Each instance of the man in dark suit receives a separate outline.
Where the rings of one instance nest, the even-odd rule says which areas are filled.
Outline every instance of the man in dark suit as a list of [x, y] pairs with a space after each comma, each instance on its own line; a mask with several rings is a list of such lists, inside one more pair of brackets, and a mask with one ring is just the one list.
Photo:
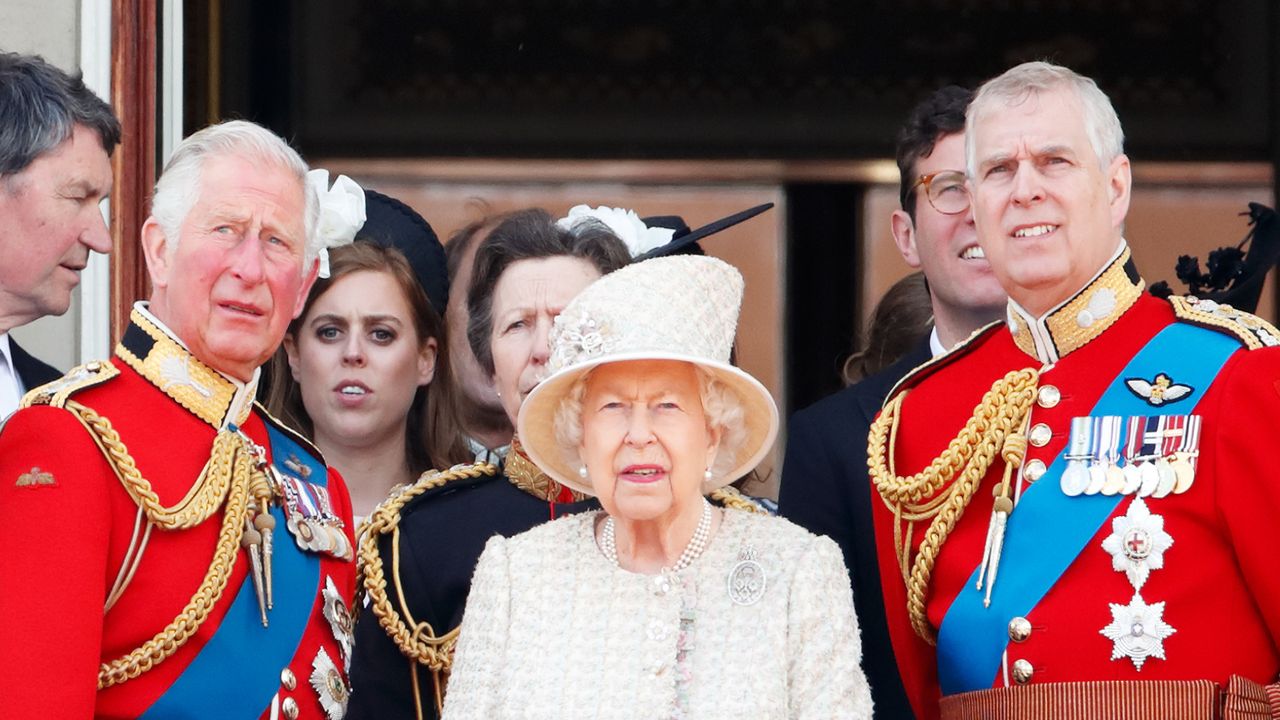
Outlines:
[[979, 328], [1002, 317], [1007, 300], [978, 245], [964, 177], [964, 114], [972, 93], [952, 85], [935, 92], [914, 109], [900, 133], [897, 147], [901, 208], [893, 213], [892, 229], [895, 242], [908, 265], [925, 272], [935, 321], [931, 334], [889, 367], [795, 414], [791, 420], [780, 491], [780, 514], [816, 533], [831, 536], [841, 547], [850, 573], [862, 634], [864, 664], [878, 717], [907, 718], [913, 717], [895, 663], [886, 622], [872, 523], [873, 492], [869, 484], [866, 451], [869, 426], [894, 384], [911, 370], [959, 344]]
[[57, 379], [63, 374], [52, 366], [27, 352], [15, 342], [10, 341], [11, 364], [18, 378], [26, 388], [36, 387]]
[[39, 57], [0, 52], [0, 258], [0, 405], [0, 420], [14, 411], [24, 391], [57, 378], [61, 373], [27, 353], [9, 338], [9, 331], [45, 315], [62, 315], [69, 307], [71, 294], [92, 250], [108, 254], [112, 244], [99, 206], [112, 187], [110, 154], [120, 140], [121, 128], [109, 105], [87, 88], [79, 75], [70, 76]]

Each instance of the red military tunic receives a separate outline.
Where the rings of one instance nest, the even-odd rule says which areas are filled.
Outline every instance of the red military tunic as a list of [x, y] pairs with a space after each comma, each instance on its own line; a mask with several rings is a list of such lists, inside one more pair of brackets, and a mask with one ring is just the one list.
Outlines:
[[[1118, 572], [1103, 544], [1112, 533], [1114, 519], [1129, 514], [1134, 496], [1119, 497], [1114, 513], [1098, 527], [1082, 532], [1087, 541], [1024, 617], [997, 618], [1003, 654], [985, 658], [967, 657], [969, 646], [947, 647], [941, 655], [913, 631], [907, 610], [907, 593], [895, 547], [891, 505], [875, 496], [875, 528], [890, 631], [904, 683], [919, 718], [939, 717], [940, 661], [990, 679], [987, 688], [1028, 688], [1050, 683], [1138, 680], [1206, 680], [1222, 685], [1235, 674], [1258, 683], [1274, 682], [1280, 667], [1280, 573], [1275, 572], [1275, 518], [1280, 516], [1280, 483], [1273, 478], [1275, 433], [1280, 426], [1280, 348], [1247, 349], [1276, 343], [1265, 323], [1253, 331], [1228, 318], [1201, 311], [1192, 321], [1222, 329], [1239, 342], [1193, 407], [1168, 406], [1167, 412], [1202, 416], [1200, 455], [1193, 485], [1184, 493], [1143, 500], [1150, 512], [1160, 516], [1172, 544], [1163, 550], [1163, 566], [1151, 569], [1139, 593], [1149, 603], [1164, 602], [1163, 621], [1174, 630], [1162, 639], [1163, 657], [1147, 656], [1140, 666], [1102, 630], [1114, 621], [1112, 605], [1126, 606], [1136, 592], [1125, 572]], [[1027, 425], [1029, 441], [1020, 475], [1014, 474], [1015, 501], [1067, 449], [1073, 418], [1088, 416], [1104, 391], [1156, 334], [1179, 320], [1169, 302], [1146, 295], [1125, 251], [1079, 294], [1038, 322], [1011, 306], [1010, 323], [982, 331], [961, 348], [908, 376], [894, 394], [905, 391], [894, 453], [898, 477], [921, 471], [947, 448], [995, 381], [1014, 369], [1041, 370]], [[986, 545], [996, 488], [1006, 464], [997, 456], [938, 554], [924, 601], [928, 624], [936, 633], [960, 593], [979, 593], [972, 583]], [[1012, 690], [971, 712], [997, 716]], [[1004, 544], [1042, 542], [1034, 528], [1014, 538], [1012, 526]], [[913, 558], [930, 522], [916, 522], [910, 544]], [[1001, 564], [996, 589], [1010, 575], [1020, 569]], [[1056, 482], [1037, 491], [1062, 492]], [[1040, 713], [1056, 714], [1050, 701]]]
[[[175, 653], [132, 679], [97, 690], [99, 667], [142, 646], [181, 613], [209, 571], [226, 506], [190, 529], [150, 529], [99, 445], [74, 413], [61, 407], [37, 405], [16, 412], [0, 433], [0, 541], [7, 550], [0, 561], [0, 617], [5, 618], [0, 640], [0, 666], [6, 669], [5, 689], [0, 694], [0, 716], [7, 718], [129, 718], [143, 716], [221, 717], [242, 716], [325, 718], [340, 716], [346, 692], [345, 668], [350, 652], [349, 606], [354, 592], [355, 567], [351, 559], [351, 506], [345, 486], [336, 472], [328, 471], [327, 502], [341, 522], [346, 544], [335, 540], [336, 552], [319, 554], [318, 577], [314, 573], [316, 555], [295, 551], [316, 578], [309, 587], [290, 587], [277, 578], [274, 609], [267, 612], [270, 624], [296, 628], [287, 647], [276, 647], [259, 620], [256, 601], [248, 622], [233, 621], [232, 605], [243, 586], [252, 589], [247, 552], [237, 547], [227, 585], [198, 629]], [[135, 310], [132, 325], [110, 363], [91, 363], [50, 386], [109, 420], [163, 507], [177, 506], [202, 474], [219, 428], [236, 420], [247, 437], [271, 453], [267, 416], [251, 404], [254, 386], [235, 383], [197, 362], [146, 313]], [[136, 569], [116, 602], [104, 613], [107, 597], [141, 541], [145, 541]], [[282, 521], [273, 532], [277, 568], [284, 573], [294, 539]], [[233, 649], [230, 660], [196, 660], [217, 635]], [[326, 713], [312, 676], [327, 681], [328, 703], [338, 711]], [[301, 470], [301, 457], [266, 458]], [[266, 668], [254, 655], [291, 658]], [[300, 608], [306, 615], [282, 616], [282, 607]], [[180, 687], [180, 697], [157, 700]]]

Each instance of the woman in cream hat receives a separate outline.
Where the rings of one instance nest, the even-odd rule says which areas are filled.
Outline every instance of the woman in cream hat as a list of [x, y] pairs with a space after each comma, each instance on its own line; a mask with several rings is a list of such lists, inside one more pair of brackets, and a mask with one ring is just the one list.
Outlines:
[[772, 444], [778, 424], [777, 407], [757, 380], [727, 363], [742, 296], [742, 278], [731, 266], [710, 257], [683, 256], [653, 259], [621, 269], [595, 282], [569, 304], [554, 324], [549, 377], [529, 393], [518, 417], [518, 432], [531, 459], [559, 483], [597, 497], [604, 511], [568, 516], [509, 539], [491, 538], [477, 565], [444, 708], [444, 718], [869, 718], [872, 704], [860, 663], [860, 644], [847, 575], [837, 546], [781, 519], [711, 506], [704, 496], [754, 467]]

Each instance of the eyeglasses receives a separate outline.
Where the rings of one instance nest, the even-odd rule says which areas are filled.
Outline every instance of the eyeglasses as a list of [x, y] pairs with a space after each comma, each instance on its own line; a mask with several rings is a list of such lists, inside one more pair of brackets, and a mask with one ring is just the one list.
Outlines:
[[954, 215], [966, 212], [970, 207], [970, 198], [965, 184], [966, 178], [963, 172], [952, 170], [945, 170], [926, 175], [922, 175], [911, 188], [913, 190], [920, 185], [924, 186], [926, 196], [931, 206], [941, 214]]

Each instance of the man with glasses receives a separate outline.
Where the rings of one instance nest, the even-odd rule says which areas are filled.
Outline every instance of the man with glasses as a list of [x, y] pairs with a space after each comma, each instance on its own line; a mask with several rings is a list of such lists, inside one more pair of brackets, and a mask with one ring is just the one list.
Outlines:
[[1063, 67], [1030, 61], [983, 84], [966, 110], [966, 167], [978, 239], [1009, 298], [1007, 322], [987, 328], [939, 360], [902, 378], [872, 425], [867, 451], [881, 591], [896, 662], [917, 718], [1099, 718], [1156, 719], [1280, 717], [1280, 573], [1276, 572], [1276, 519], [1280, 514], [1280, 484], [1275, 481], [1275, 432], [1280, 423], [1280, 331], [1261, 319], [1215, 301], [1177, 295], [1162, 300], [1147, 293], [1123, 233], [1132, 195], [1132, 173], [1120, 120], [1110, 100], [1094, 81]]
[[814, 532], [832, 537], [841, 547], [850, 572], [862, 634], [864, 664], [878, 717], [911, 717], [911, 710], [895, 665], [886, 623], [872, 524], [872, 494], [867, 475], [866, 440], [870, 424], [892, 386], [910, 370], [947, 351], [981, 327], [1002, 317], [1007, 299], [978, 244], [964, 175], [964, 122], [971, 91], [952, 85], [938, 90], [914, 108], [900, 132], [897, 147], [901, 208], [892, 214], [893, 238], [908, 265], [925, 273], [935, 322], [929, 338], [888, 368], [792, 416], [781, 483], [780, 510], [784, 516]]

